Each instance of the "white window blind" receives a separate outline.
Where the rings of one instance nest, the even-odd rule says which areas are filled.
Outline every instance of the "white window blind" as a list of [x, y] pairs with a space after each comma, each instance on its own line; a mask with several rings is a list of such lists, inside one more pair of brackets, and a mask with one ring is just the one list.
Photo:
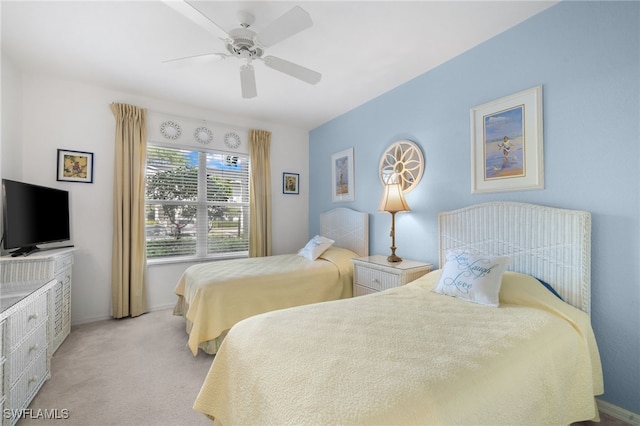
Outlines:
[[149, 145], [147, 151], [146, 188], [146, 230], [147, 258], [152, 259], [162, 259], [182, 257], [193, 257], [198, 258], [244, 256], [248, 255], [249, 197], [249, 163], [247, 155], [241, 155]]

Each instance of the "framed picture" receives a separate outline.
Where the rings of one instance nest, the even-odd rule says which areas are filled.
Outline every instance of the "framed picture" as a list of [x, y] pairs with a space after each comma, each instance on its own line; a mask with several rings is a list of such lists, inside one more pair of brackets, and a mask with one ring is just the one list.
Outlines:
[[470, 112], [471, 134], [471, 193], [478, 193], [540, 189], [544, 188], [543, 175], [543, 126], [542, 103], [542, 85], [472, 108]]
[[68, 150], [58, 149], [57, 180], [63, 181], [89, 183], [93, 183], [93, 153]]
[[299, 194], [299, 173], [293, 173], [283, 172], [283, 194]]
[[332, 164], [332, 202], [354, 201], [354, 172], [353, 151], [353, 147], [333, 154], [331, 158]]

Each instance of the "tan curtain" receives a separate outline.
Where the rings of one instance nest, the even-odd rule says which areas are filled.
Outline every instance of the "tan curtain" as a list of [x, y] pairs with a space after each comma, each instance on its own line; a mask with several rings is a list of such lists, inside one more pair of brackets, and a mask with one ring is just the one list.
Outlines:
[[271, 256], [271, 189], [270, 150], [271, 132], [260, 130], [250, 130], [250, 145], [249, 149], [251, 169], [250, 182], [250, 216], [249, 239], [249, 257]]
[[114, 196], [114, 228], [112, 252], [112, 314], [115, 319], [130, 316], [134, 317], [146, 313], [145, 271], [146, 267], [146, 255], [144, 221], [145, 181], [145, 170], [147, 135], [145, 110], [132, 105], [111, 103], [111, 108], [116, 120], [115, 145]]

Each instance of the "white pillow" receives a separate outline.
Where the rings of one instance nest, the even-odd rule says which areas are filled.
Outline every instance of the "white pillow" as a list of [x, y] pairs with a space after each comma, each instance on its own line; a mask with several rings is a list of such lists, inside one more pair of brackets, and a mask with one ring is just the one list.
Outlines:
[[315, 260], [325, 251], [334, 244], [334, 240], [318, 235], [316, 235], [307, 243], [305, 247], [301, 249], [298, 253], [298, 255], [305, 257], [311, 260]]
[[499, 303], [499, 293], [503, 274], [508, 266], [510, 258], [506, 256], [496, 256], [476, 255], [461, 251], [448, 251], [446, 258], [446, 262], [443, 268], [434, 292], [455, 297], [475, 303], [497, 307]]

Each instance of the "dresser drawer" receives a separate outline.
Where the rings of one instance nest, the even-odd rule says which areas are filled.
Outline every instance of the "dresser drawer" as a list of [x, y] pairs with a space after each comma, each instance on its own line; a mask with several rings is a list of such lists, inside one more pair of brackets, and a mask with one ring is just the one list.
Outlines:
[[[1, 356], [0, 357], [0, 399], [4, 399], [5, 392], [4, 383], [4, 373], [6, 361], [4, 360], [6, 359]], [[1, 421], [0, 419], [0, 424], [2, 424]]]
[[353, 296], [361, 296], [369, 294], [376, 293], [377, 291], [357, 284], [353, 286]]
[[[0, 322], [0, 400], [3, 400], [5, 394], [4, 383], [5, 367], [6, 361], [5, 354], [3, 350], [4, 332], [5, 322], [4, 320]], [[0, 420], [0, 425], [2, 424], [2, 420]]]
[[8, 408], [15, 410], [25, 408], [44, 382], [48, 377], [47, 362], [46, 351], [41, 351], [35, 360], [19, 378], [17, 382], [10, 388], [9, 404]]
[[396, 287], [400, 284], [398, 275], [389, 273], [382, 271], [373, 269], [358, 265], [355, 265], [354, 275], [355, 285], [369, 288], [375, 291], [381, 291]]
[[14, 261], [13, 257], [11, 260], [7, 260], [2, 263], [0, 278], [0, 282], [6, 283], [17, 282], [26, 282], [53, 279], [54, 275], [54, 262], [48, 259], [36, 259], [28, 261], [25, 261], [21, 258], [16, 258]]
[[47, 310], [47, 304], [48, 300], [46, 291], [36, 297], [21, 309], [14, 313], [8, 318], [7, 325], [7, 330], [9, 337], [9, 346], [7, 350], [12, 351], [32, 331], [42, 324], [46, 323], [48, 311]]
[[23, 372], [26, 367], [36, 359], [41, 352], [47, 348], [47, 323], [45, 321], [16, 348], [11, 353], [9, 359], [9, 380], [10, 386], [13, 386]]
[[354, 265], [353, 280], [353, 296], [359, 296], [386, 290], [404, 285], [414, 280], [431, 271], [432, 264], [408, 260], [404, 260], [400, 262], [389, 262], [387, 256], [378, 255], [351, 259]]
[[0, 359], [2, 359], [4, 355], [3, 347], [4, 343], [4, 339], [5, 331], [4, 332], [5, 325], [5, 321], [3, 320], [1, 321], [0, 322]]

